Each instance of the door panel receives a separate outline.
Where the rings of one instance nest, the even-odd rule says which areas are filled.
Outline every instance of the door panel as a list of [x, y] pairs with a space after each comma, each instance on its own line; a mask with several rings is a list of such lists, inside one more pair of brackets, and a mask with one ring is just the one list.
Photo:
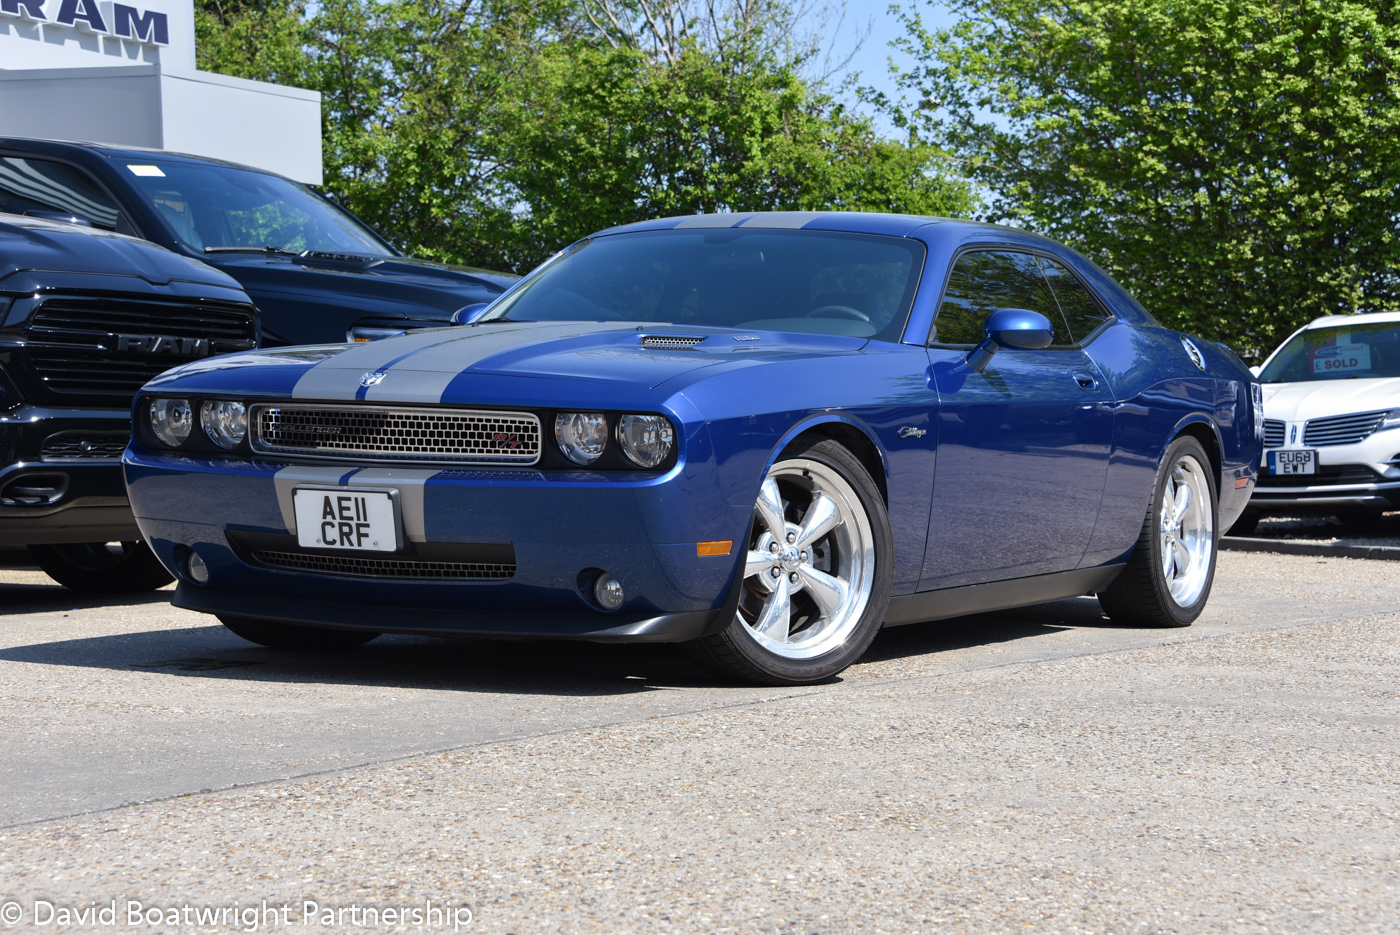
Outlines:
[[963, 365], [964, 350], [932, 348], [932, 378], [939, 395], [937, 456], [928, 546], [920, 589], [924, 590], [1075, 569], [1091, 538], [1103, 491], [1114, 422], [1107, 382], [1090, 357], [1081, 350], [1000, 351], [982, 374]]

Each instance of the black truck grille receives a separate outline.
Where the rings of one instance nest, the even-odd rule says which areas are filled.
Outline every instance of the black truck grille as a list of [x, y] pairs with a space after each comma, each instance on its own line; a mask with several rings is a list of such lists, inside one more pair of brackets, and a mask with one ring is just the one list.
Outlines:
[[41, 460], [47, 462], [121, 458], [131, 435], [127, 432], [66, 431], [49, 435], [42, 444]]
[[212, 355], [252, 348], [257, 343], [253, 308], [223, 303], [175, 302], [141, 298], [87, 297], [61, 297], [45, 298], [32, 315], [26, 330], [27, 357], [35, 377], [50, 392], [68, 397], [81, 396], [129, 399], [145, 382], [173, 366]]

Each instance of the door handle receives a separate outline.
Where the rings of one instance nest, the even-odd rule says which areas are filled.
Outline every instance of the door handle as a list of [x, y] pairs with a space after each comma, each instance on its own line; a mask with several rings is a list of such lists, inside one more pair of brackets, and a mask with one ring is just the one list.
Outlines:
[[1092, 375], [1086, 372], [1079, 371], [1072, 374], [1075, 380], [1083, 391], [1090, 392], [1098, 389], [1098, 380]]

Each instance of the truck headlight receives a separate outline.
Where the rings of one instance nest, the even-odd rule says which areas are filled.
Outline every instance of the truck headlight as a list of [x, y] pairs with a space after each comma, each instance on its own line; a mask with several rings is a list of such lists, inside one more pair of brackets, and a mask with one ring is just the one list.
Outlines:
[[633, 414], [623, 416], [619, 422], [618, 437], [624, 453], [635, 463], [644, 468], [653, 468], [664, 462], [674, 445], [674, 429], [669, 420], [662, 416]]
[[159, 398], [152, 400], [149, 410], [149, 417], [151, 429], [160, 442], [171, 448], [180, 447], [189, 437], [193, 424], [193, 413], [189, 400], [181, 398]]
[[569, 460], [581, 465], [591, 464], [601, 456], [606, 447], [608, 432], [606, 417], [601, 413], [561, 413], [556, 417], [555, 426], [556, 440], [561, 451]]
[[205, 433], [214, 443], [225, 449], [232, 449], [238, 446], [247, 434], [247, 414], [245, 404], [235, 400], [205, 400], [201, 407], [201, 423]]

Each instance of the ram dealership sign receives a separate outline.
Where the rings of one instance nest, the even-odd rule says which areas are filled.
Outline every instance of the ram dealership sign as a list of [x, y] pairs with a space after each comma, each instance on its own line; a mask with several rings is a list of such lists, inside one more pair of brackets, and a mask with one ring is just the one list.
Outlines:
[[111, 35], [148, 45], [169, 46], [170, 36], [168, 16], [162, 12], [143, 10], [126, 4], [96, 0], [0, 0], [0, 14], [24, 18], [36, 22], [51, 23], [101, 35]]

